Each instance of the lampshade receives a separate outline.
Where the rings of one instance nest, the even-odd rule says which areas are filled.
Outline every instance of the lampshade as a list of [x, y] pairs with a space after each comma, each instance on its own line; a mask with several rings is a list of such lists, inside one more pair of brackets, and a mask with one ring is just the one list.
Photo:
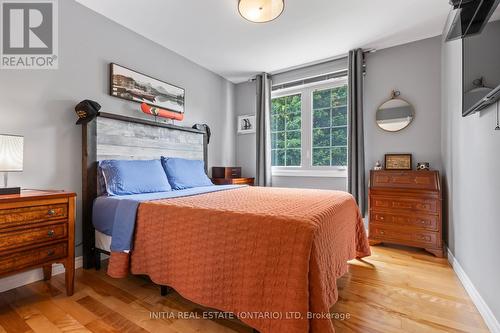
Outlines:
[[0, 172], [23, 171], [23, 147], [24, 137], [21, 136], [7, 135], [0, 134]]
[[239, 0], [238, 8], [241, 16], [248, 20], [252, 22], [260, 23], [267, 22], [271, 21], [277, 18], [283, 12], [284, 8], [284, 0]]

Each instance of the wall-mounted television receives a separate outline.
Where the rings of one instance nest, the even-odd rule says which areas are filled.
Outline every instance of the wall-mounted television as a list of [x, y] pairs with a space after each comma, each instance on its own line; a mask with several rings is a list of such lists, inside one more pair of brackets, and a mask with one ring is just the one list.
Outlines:
[[494, 103], [500, 99], [500, 19], [499, 15], [494, 15], [485, 27], [481, 34], [467, 37], [462, 40], [463, 44], [463, 105], [462, 114], [464, 117], [479, 111]]

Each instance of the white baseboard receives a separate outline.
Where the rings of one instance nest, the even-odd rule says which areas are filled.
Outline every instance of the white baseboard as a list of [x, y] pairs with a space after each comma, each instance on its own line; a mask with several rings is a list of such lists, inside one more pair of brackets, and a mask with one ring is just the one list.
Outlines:
[[480, 313], [489, 329], [493, 333], [500, 333], [500, 324], [498, 320], [493, 313], [487, 304], [479, 293], [457, 260], [449, 249], [447, 249], [448, 259], [449, 262], [468, 294]]
[[[43, 272], [41, 268], [32, 270], [13, 275], [8, 276], [4, 278], [0, 279], [0, 292], [2, 292], [22, 286], [28, 284], [38, 281], [43, 280]], [[52, 269], [52, 276], [57, 275], [65, 272], [65, 267], [61, 264], [53, 264]], [[83, 264], [83, 256], [75, 257], [75, 268], [81, 268]]]

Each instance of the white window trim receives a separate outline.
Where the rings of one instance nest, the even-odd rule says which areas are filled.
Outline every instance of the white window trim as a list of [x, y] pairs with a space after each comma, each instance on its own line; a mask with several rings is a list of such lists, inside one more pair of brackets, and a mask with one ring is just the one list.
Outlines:
[[[347, 77], [338, 78], [324, 82], [274, 91], [271, 97], [273, 99], [297, 94], [301, 94], [301, 166], [272, 166], [272, 176], [281, 177], [320, 177], [347, 178], [347, 166], [312, 166], [312, 130], [313, 106], [312, 95], [314, 91], [329, 89], [345, 85], [347, 84]], [[304, 129], [309, 129], [306, 134]]]

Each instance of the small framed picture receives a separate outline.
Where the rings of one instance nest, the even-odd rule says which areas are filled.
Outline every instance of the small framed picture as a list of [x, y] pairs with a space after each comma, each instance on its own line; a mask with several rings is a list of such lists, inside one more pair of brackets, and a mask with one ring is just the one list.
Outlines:
[[255, 115], [244, 115], [238, 117], [238, 129], [237, 133], [240, 134], [244, 134], [255, 133], [256, 129], [255, 130], [256, 125], [255, 123], [256, 119]]
[[385, 169], [388, 170], [412, 170], [412, 154], [385, 154]]

